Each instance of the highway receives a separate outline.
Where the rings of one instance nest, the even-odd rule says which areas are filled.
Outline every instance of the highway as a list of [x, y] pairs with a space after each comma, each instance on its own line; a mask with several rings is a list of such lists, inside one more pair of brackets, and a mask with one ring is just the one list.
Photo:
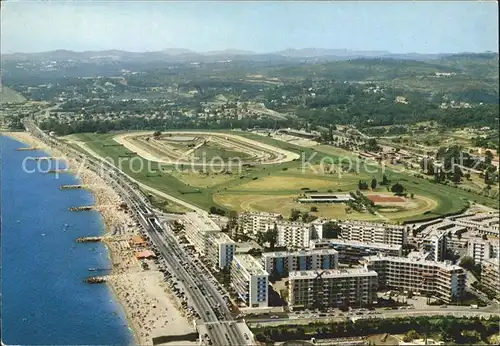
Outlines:
[[124, 200], [135, 214], [136, 218], [144, 228], [144, 234], [150, 238], [154, 245], [153, 249], [164, 259], [176, 277], [182, 281], [190, 303], [201, 317], [197, 323], [208, 323], [207, 328], [211, 344], [220, 346], [231, 345], [242, 345], [246, 344], [244, 337], [236, 326], [234, 319], [226, 306], [224, 299], [203, 272], [191, 262], [191, 257], [186, 254], [176, 240], [169, 227], [162, 225], [154, 212], [147, 199], [140, 190], [136, 189], [134, 185], [143, 185], [131, 179], [122, 172], [108, 162], [97, 157], [97, 161], [72, 148], [67, 147], [63, 143], [41, 131], [30, 119], [25, 119], [24, 123], [26, 130], [51, 147], [56, 147], [70, 157], [83, 162], [87, 168], [92, 170], [110, 184]]

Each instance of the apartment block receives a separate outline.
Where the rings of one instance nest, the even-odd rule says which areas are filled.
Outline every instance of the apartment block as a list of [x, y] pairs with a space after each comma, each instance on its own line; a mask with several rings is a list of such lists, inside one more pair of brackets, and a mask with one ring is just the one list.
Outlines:
[[358, 241], [351, 241], [340, 239], [322, 239], [318, 240], [314, 240], [310, 241], [310, 249], [333, 249], [337, 251], [338, 255], [338, 261], [342, 263], [356, 263], [364, 257], [373, 255], [382, 254], [390, 256], [402, 256], [402, 245], [397, 245], [374, 243], [365, 243]]
[[291, 250], [305, 248], [307, 248], [310, 240], [313, 239], [318, 239], [322, 237], [323, 224], [324, 220], [317, 220], [310, 223], [294, 222], [283, 220], [282, 216], [278, 214], [264, 213], [242, 213], [239, 217], [239, 226], [243, 233], [257, 234], [263, 232], [276, 228], [278, 233], [277, 246], [286, 247]]
[[462, 267], [443, 262], [425, 260], [421, 253], [411, 253], [408, 258], [401, 257], [379, 256], [372, 256], [364, 258], [366, 269], [373, 270], [378, 273], [379, 288], [400, 289], [407, 291], [419, 292], [422, 294], [430, 294], [448, 303], [450, 303], [459, 297], [463, 296], [465, 288], [466, 273]]
[[239, 229], [245, 234], [253, 234], [255, 235], [262, 232], [266, 232], [269, 228], [273, 226], [275, 222], [281, 218], [280, 214], [273, 213], [255, 212], [244, 212], [239, 214], [238, 221]]
[[341, 238], [345, 240], [354, 241], [358, 241], [366, 243], [378, 243], [382, 244], [405, 245], [407, 242], [407, 229], [403, 226], [353, 221], [338, 222], [341, 229]]
[[210, 232], [208, 236], [207, 256], [212, 265], [213, 266], [222, 269], [230, 266], [234, 255], [235, 255], [237, 243], [232, 240], [227, 234], [220, 232]]
[[193, 212], [189, 212], [184, 215], [184, 217], [180, 220], [184, 226], [185, 235], [188, 241], [195, 247], [196, 251], [203, 255], [207, 255], [207, 250], [209, 247], [209, 243], [208, 239], [210, 234], [221, 232], [220, 227], [212, 220], [208, 216], [208, 214]]
[[304, 250], [292, 252], [267, 252], [262, 254], [262, 259], [264, 268], [269, 274], [281, 277], [286, 277], [291, 271], [319, 270], [334, 269], [338, 267], [338, 252], [333, 249], [315, 249], [311, 250]]
[[289, 307], [293, 309], [321, 309], [335, 307], [343, 307], [350, 306], [359, 308], [369, 306], [377, 302], [378, 277], [375, 271], [364, 268], [356, 268], [354, 269], [338, 269], [322, 271], [298, 271], [290, 272], [289, 277], [289, 295], [288, 297]]
[[500, 275], [499, 258], [489, 259], [484, 260], [481, 264], [482, 271], [481, 272], [481, 284], [488, 289], [494, 293], [498, 296], [500, 296]]
[[231, 267], [231, 284], [238, 295], [245, 303], [249, 307], [268, 307], [268, 287], [269, 283], [268, 279], [269, 273], [262, 269], [261, 264], [252, 256], [248, 254], [242, 254], [240, 255], [234, 255]]
[[441, 231], [437, 231], [432, 233], [421, 241], [421, 249], [428, 253], [431, 259], [435, 261], [441, 261], [445, 260], [447, 251], [448, 239], [447, 234], [449, 233], [446, 229]]
[[482, 213], [461, 215], [453, 217], [448, 218], [457, 225], [465, 227], [470, 231], [475, 230], [487, 235], [499, 237], [500, 233], [499, 229], [500, 221], [500, 215], [498, 211], [496, 212]]
[[479, 238], [471, 238], [468, 242], [467, 251], [467, 255], [474, 259], [474, 263], [480, 263], [485, 260], [489, 259], [498, 258], [499, 254], [499, 248], [498, 239], [495, 241], [486, 240]]

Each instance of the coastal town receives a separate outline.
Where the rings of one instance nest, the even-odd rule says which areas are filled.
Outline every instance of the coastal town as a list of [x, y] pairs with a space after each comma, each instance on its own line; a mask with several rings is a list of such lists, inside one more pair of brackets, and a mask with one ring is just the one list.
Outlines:
[[80, 2], [76, 3], [3, 1], [0, 83], [1, 240], [0, 345], [283, 346], [346, 345], [500, 345], [500, 158], [498, 12], [493, 2], [373, 3], [269, 3]]

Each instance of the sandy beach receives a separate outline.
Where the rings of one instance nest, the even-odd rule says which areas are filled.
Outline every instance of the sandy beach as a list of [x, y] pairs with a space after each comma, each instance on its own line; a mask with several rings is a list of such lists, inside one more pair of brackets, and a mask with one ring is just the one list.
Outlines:
[[124, 309], [130, 326], [134, 332], [137, 344], [142, 345], [152, 345], [152, 338], [165, 335], [181, 335], [196, 331], [194, 327], [183, 314], [179, 303], [169, 291], [163, 279], [162, 273], [158, 271], [154, 262], [148, 260], [149, 269], [145, 271], [134, 255], [139, 248], [135, 248], [131, 240], [134, 236], [139, 234], [139, 227], [135, 220], [120, 206], [123, 202], [113, 189], [106, 184], [98, 175], [80, 165], [72, 159], [64, 157], [63, 153], [56, 148], [49, 147], [26, 132], [4, 132], [3, 134], [31, 146], [49, 152], [52, 156], [61, 158], [67, 162], [71, 173], [75, 174], [81, 181], [95, 196], [95, 207], [102, 215], [106, 228], [105, 241], [110, 253], [113, 269], [108, 278], [108, 283]]

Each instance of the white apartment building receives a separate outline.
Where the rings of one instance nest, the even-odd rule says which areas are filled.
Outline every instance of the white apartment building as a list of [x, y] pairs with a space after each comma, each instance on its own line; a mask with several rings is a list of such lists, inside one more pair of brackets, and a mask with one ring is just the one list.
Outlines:
[[458, 266], [443, 262], [425, 260], [420, 253], [411, 253], [408, 258], [400, 257], [378, 256], [372, 256], [364, 258], [366, 269], [377, 271], [379, 288], [399, 289], [433, 295], [447, 303], [450, 303], [463, 296], [465, 289], [466, 273], [464, 269]]
[[275, 226], [277, 228], [278, 234], [277, 246], [286, 247], [291, 250], [296, 249], [307, 248], [311, 239], [312, 232], [311, 231], [312, 225], [300, 222], [296, 222], [282, 221], [276, 223]]
[[269, 229], [270, 225], [274, 225], [275, 222], [278, 221], [281, 216], [282, 215], [274, 213], [254, 212], [244, 212], [238, 215], [238, 221], [239, 229], [245, 234], [253, 234], [255, 235], [262, 232], [265, 232]]
[[264, 269], [271, 275], [275, 275], [279, 277], [286, 277], [291, 271], [321, 270], [334, 269], [338, 267], [338, 252], [333, 249], [313, 249], [311, 250], [304, 250], [293, 252], [267, 252], [262, 254], [262, 258]]
[[476, 230], [481, 233], [493, 236], [499, 237], [500, 233], [499, 228], [500, 220], [500, 216], [499, 212], [492, 212], [490, 213], [480, 213], [472, 215], [468, 214], [464, 216], [459, 215], [455, 217], [450, 217], [449, 219], [456, 224], [467, 228], [467, 230]]
[[313, 239], [320, 239], [322, 236], [323, 224], [324, 220], [316, 220], [310, 223], [294, 222], [283, 220], [280, 214], [262, 213], [251, 213], [250, 212], [240, 214], [239, 219], [239, 226], [243, 233], [257, 234], [261, 232], [267, 232], [268, 230], [276, 228], [278, 232], [277, 246], [286, 247], [289, 249], [296, 249], [307, 248], [310, 240]]
[[335, 307], [350, 306], [359, 308], [369, 306], [377, 302], [378, 277], [375, 271], [364, 268], [353, 268], [351, 269], [337, 269], [322, 271], [298, 271], [290, 272], [289, 277], [289, 293], [288, 297], [289, 307], [293, 309], [321, 309]]
[[382, 254], [390, 256], [402, 256], [402, 245], [396, 245], [376, 243], [365, 243], [358, 241], [351, 241], [340, 239], [319, 239], [310, 241], [310, 249], [333, 249], [337, 251], [338, 255], [338, 261], [342, 263], [356, 263], [364, 257], [373, 255]]
[[473, 238], [469, 239], [467, 249], [467, 255], [474, 259], [474, 263], [480, 263], [485, 260], [499, 257], [499, 247], [498, 238], [495, 243], [495, 241], [486, 240], [479, 238]]
[[222, 269], [230, 266], [234, 255], [235, 255], [237, 243], [232, 240], [228, 235], [222, 232], [210, 232], [208, 236], [207, 256], [212, 265], [218, 269]]
[[252, 256], [248, 254], [243, 254], [239, 255], [234, 255], [231, 267], [231, 284], [238, 295], [248, 307], [254, 307], [256, 308], [268, 306], [268, 287], [269, 283], [268, 279], [269, 275], [266, 271], [262, 269], [261, 264]]
[[421, 249], [428, 253], [431, 259], [435, 261], [441, 261], [445, 260], [446, 255], [447, 251], [447, 244], [448, 240], [447, 235], [449, 232], [448, 230], [444, 230], [440, 231], [436, 230], [437, 231], [431, 233], [428, 237], [424, 238], [421, 242]]
[[482, 269], [481, 274], [481, 284], [496, 295], [497, 297], [500, 296], [500, 267], [499, 258], [489, 259], [484, 260], [481, 264]]
[[195, 247], [196, 251], [203, 255], [207, 255], [207, 250], [209, 246], [208, 239], [209, 235], [212, 233], [222, 232], [220, 228], [214, 221], [209, 218], [208, 214], [193, 212], [187, 212], [184, 216], [180, 221], [184, 226], [185, 235], [188, 241]]
[[353, 221], [338, 222], [341, 229], [341, 238], [347, 240], [352, 240], [367, 243], [375, 243], [399, 245], [405, 245], [407, 242], [407, 231], [406, 227], [397, 225], [383, 224]]

